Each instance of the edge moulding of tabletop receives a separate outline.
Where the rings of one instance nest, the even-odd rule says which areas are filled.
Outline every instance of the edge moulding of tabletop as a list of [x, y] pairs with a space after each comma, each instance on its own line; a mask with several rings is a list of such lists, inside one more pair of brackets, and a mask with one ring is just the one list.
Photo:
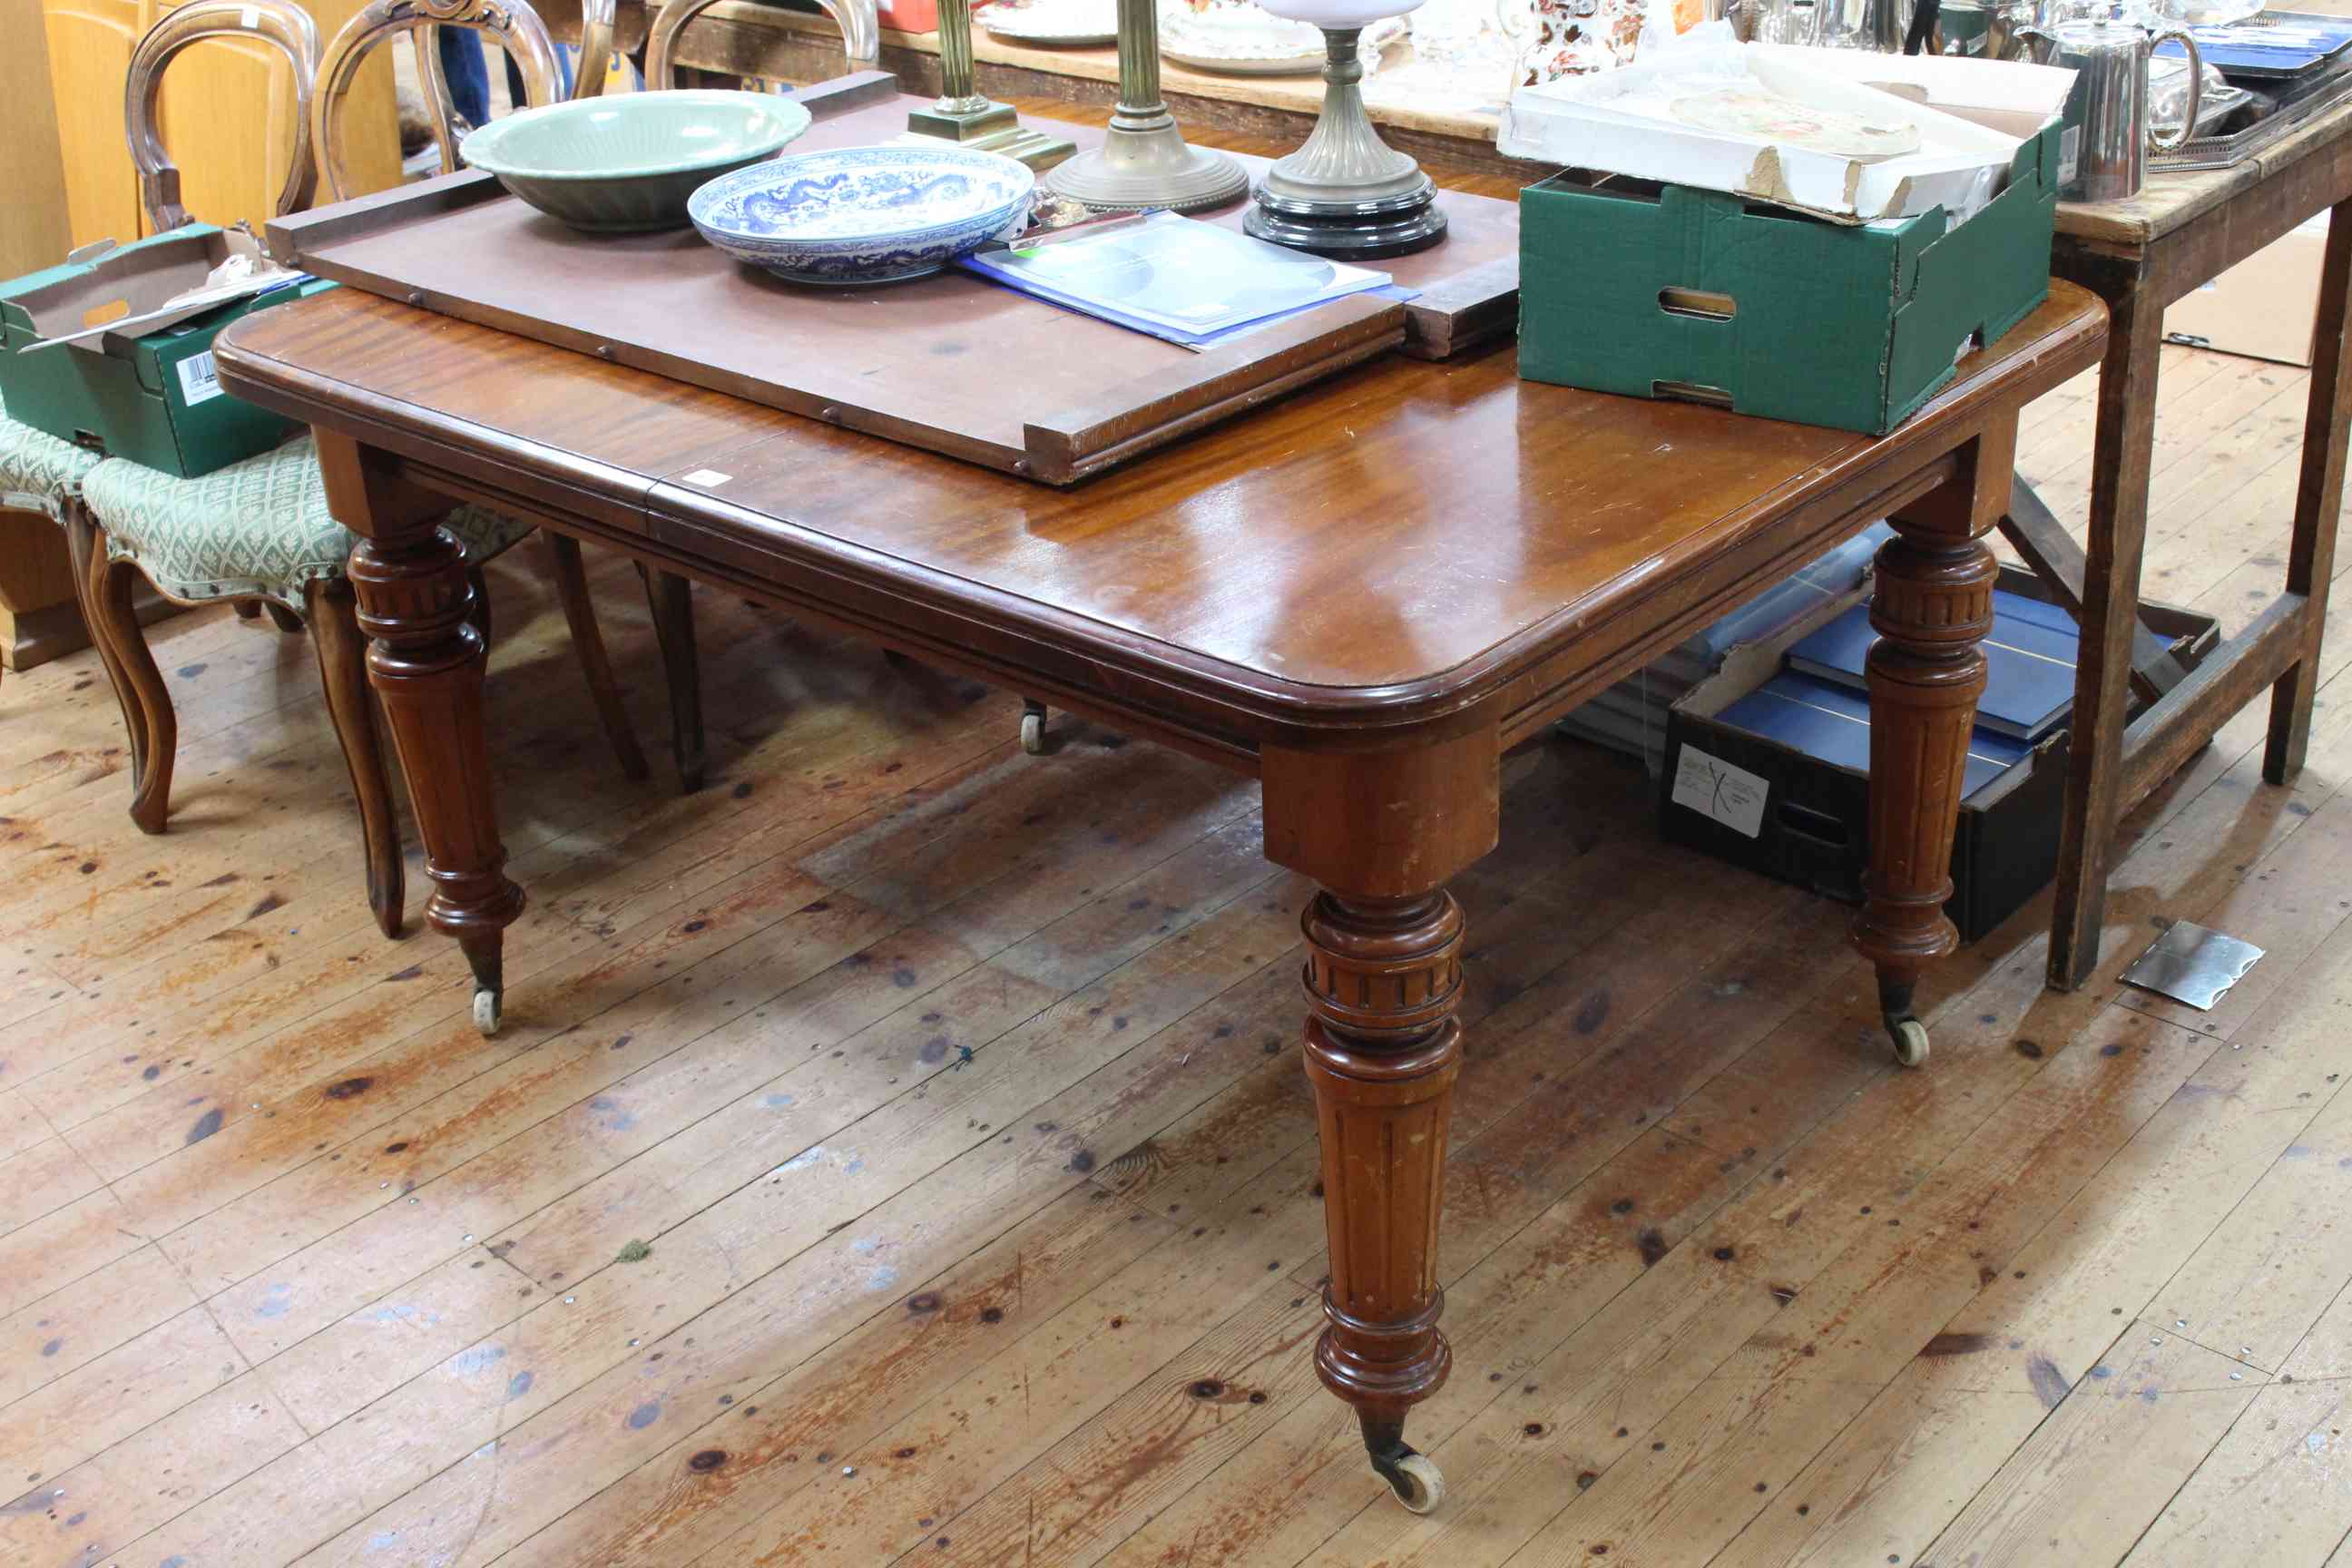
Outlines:
[[[1891, 514], [1874, 605], [1872, 869], [1853, 942], [1876, 969], [1890, 1030], [1906, 1058], [1913, 985], [1958, 940], [1942, 907], [1996, 568], [1984, 541], [2008, 503], [2020, 410], [2098, 359], [2107, 317], [2095, 298], [2063, 283], [2022, 325], [1963, 362], [1955, 383], [1885, 438], [1521, 381], [1501, 346], [1439, 366], [1391, 355], [1066, 490], [344, 289], [251, 316], [216, 345], [225, 386], [313, 424], [331, 510], [362, 538], [351, 562], [371, 668], [410, 786], [433, 883], [428, 922], [460, 943], [477, 980], [477, 1019], [495, 1026], [503, 994], [502, 938], [525, 900], [503, 868], [481, 708], [485, 661], [460, 548], [434, 524], [451, 497], [494, 501], [562, 531], [1261, 778], [1266, 858], [1316, 884], [1305, 912], [1303, 1059], [1318, 1109], [1330, 1266], [1318, 1374], [1358, 1415], [1370, 1459], [1408, 1509], [1437, 1507], [1444, 1479], [1405, 1440], [1408, 1414], [1449, 1375], [1437, 1243], [1452, 1099], [1463, 1059], [1464, 914], [1448, 884], [1498, 842], [1500, 758], [1570, 707], [1837, 542]], [[696, 478], [724, 453], [723, 487]]]

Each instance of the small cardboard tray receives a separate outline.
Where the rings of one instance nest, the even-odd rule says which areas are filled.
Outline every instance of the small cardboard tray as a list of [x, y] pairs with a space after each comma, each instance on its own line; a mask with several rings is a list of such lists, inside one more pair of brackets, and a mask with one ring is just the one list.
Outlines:
[[208, 273], [250, 239], [209, 226], [193, 225], [132, 243], [86, 247], [56, 267], [0, 284], [0, 392], [11, 417], [65, 441], [184, 477], [196, 477], [276, 445], [296, 427], [294, 422], [224, 395], [214, 374], [211, 348], [217, 331], [242, 316], [332, 286], [273, 279], [265, 293], [215, 297], [167, 309], [173, 297], [204, 285]]
[[[803, 289], [730, 259], [689, 228], [649, 235], [577, 234], [509, 196], [486, 174], [464, 174], [272, 222], [271, 254], [324, 278], [463, 319], [1052, 484], [1067, 485], [1291, 389], [1392, 349], [1439, 359], [1513, 331], [1517, 311], [1518, 237], [1516, 203], [1444, 191], [1449, 238], [1430, 251], [1376, 264], [1419, 295], [1408, 303], [1374, 296], [1348, 297], [1199, 353], [1026, 297], [958, 270], [875, 289]], [[898, 93], [891, 79], [872, 72], [803, 91], [818, 121], [791, 152], [888, 142], [905, 132], [908, 111], [931, 100]], [[1025, 121], [1090, 146], [1100, 130], [1032, 119]], [[1211, 219], [1240, 225], [1240, 204]], [[1243, 157], [1255, 175], [1265, 161]]]

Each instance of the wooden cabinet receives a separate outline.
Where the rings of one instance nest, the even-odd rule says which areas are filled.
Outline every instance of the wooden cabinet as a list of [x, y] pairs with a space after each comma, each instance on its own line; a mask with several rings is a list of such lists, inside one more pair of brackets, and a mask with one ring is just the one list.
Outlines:
[[[292, 72], [273, 47], [257, 41], [205, 40], [184, 54], [164, 75], [161, 108], [163, 140], [182, 172], [184, 202], [191, 213], [207, 223], [265, 222], [286, 177], [290, 147]], [[64, 181], [68, 243], [73, 247], [109, 237], [127, 240], [149, 233], [123, 132], [123, 87], [138, 39], [169, 6], [163, 0], [42, 0], [41, 12]], [[346, 100], [341, 133], [356, 194], [387, 188], [398, 182], [397, 118], [389, 52], [381, 49], [368, 61]], [[324, 43], [364, 0], [307, 0]]]
[[64, 178], [38, 0], [0, 0], [0, 101], [15, 106], [8, 114], [8, 134], [0, 138], [0, 191], [6, 191], [6, 220], [0, 223], [0, 278], [13, 278], [54, 262], [68, 248]]

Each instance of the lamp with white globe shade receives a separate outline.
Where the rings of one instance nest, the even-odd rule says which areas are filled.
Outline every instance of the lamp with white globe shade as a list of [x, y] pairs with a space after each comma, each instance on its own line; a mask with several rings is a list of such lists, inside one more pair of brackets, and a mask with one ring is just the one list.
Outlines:
[[1444, 213], [1435, 205], [1433, 183], [1412, 157], [1384, 144], [1368, 116], [1359, 88], [1363, 74], [1358, 46], [1364, 26], [1416, 9], [1423, 0], [1258, 0], [1264, 9], [1277, 16], [1311, 24], [1325, 32], [1325, 95], [1319, 117], [1304, 145], [1274, 163], [1256, 191], [1255, 206], [1244, 216], [1244, 230], [1261, 239], [1334, 258], [1368, 259], [1418, 251], [1440, 241], [1446, 227]]

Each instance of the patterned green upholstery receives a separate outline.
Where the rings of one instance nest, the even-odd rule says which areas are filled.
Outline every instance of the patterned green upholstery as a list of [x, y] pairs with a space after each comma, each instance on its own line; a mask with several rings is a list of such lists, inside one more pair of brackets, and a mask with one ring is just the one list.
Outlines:
[[0, 508], [43, 512], [58, 520], [63, 503], [77, 494], [81, 480], [100, 460], [97, 455], [7, 417], [0, 405]]
[[[342, 574], [356, 537], [330, 515], [312, 440], [308, 436], [196, 479], [184, 479], [121, 459], [104, 459], [89, 471], [81, 484], [86, 507], [105, 531], [110, 559], [131, 561], [164, 595], [187, 603], [259, 595], [300, 611], [310, 583]], [[480, 565], [527, 534], [533, 525], [469, 504], [448, 513], [441, 524], [457, 538], [472, 564]]]

